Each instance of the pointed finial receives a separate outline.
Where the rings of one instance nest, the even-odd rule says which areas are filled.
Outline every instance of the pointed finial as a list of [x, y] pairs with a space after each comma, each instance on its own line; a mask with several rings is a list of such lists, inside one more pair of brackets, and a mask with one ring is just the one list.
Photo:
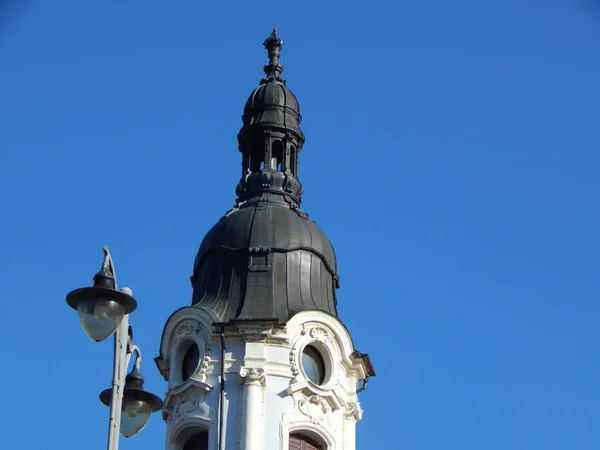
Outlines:
[[283, 45], [283, 41], [278, 36], [277, 30], [274, 28], [271, 34], [263, 43], [264, 47], [268, 50], [269, 62], [264, 68], [266, 75], [265, 81], [272, 80], [280, 80], [280, 76], [283, 71], [283, 67], [279, 63], [279, 58]]

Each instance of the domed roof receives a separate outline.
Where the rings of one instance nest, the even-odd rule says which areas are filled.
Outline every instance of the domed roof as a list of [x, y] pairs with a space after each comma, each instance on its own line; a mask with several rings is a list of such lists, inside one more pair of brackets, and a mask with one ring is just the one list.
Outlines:
[[263, 44], [269, 53], [269, 63], [264, 66], [265, 77], [260, 84], [250, 95], [245, 105], [242, 119], [245, 126], [255, 126], [267, 128], [287, 130], [295, 132], [299, 137], [303, 136], [300, 127], [301, 118], [299, 104], [295, 95], [287, 88], [286, 83], [281, 76], [283, 68], [279, 62], [280, 53], [282, 49], [283, 43], [278, 36], [275, 29], [271, 35]]
[[301, 118], [297, 99], [288, 89], [280, 75], [283, 69], [278, 61], [282, 43], [275, 30], [264, 43], [269, 53], [269, 62], [264, 69], [267, 75], [247, 101], [242, 118], [244, 123], [238, 135], [239, 149], [242, 155], [241, 178], [236, 190], [237, 206], [223, 217], [206, 235], [197, 254], [191, 279], [193, 287], [193, 304], [210, 310], [217, 322], [228, 322], [235, 319], [252, 320], [276, 320], [282, 324], [298, 312], [306, 310], [321, 310], [337, 316], [336, 290], [339, 286], [336, 259], [332, 245], [317, 225], [299, 208], [303, 188], [298, 178], [298, 156], [303, 146], [304, 136], [299, 126]]
[[274, 79], [269, 79], [254, 90], [248, 99], [244, 108], [244, 113], [242, 117], [244, 125], [254, 125], [286, 129], [291, 129], [301, 135], [300, 126], [301, 118], [299, 104], [297, 98], [286, 86], [284, 82]]
[[194, 289], [193, 304], [199, 304], [212, 311], [219, 321], [226, 322], [233, 319], [276, 319], [283, 324], [298, 311], [313, 309], [321, 310], [337, 315], [335, 290], [338, 286], [337, 263], [332, 245], [317, 225], [303, 212], [297, 208], [292, 208], [284, 202], [264, 201], [248, 202], [224, 216], [208, 233], [202, 242], [195, 261], [192, 282]]

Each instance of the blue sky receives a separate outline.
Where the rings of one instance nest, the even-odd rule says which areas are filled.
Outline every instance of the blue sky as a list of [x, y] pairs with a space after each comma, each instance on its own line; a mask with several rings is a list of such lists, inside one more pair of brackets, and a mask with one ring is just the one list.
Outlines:
[[[143, 355], [147, 389], [163, 395], [166, 387], [154, 365], [163, 325], [172, 311], [191, 302], [190, 276], [195, 253], [205, 233], [233, 203], [240, 163], [236, 140], [243, 104], [260, 79], [266, 56], [261, 44], [275, 25], [285, 42], [282, 60], [288, 85], [299, 96], [307, 139], [299, 170], [305, 189], [303, 208], [317, 221], [336, 247], [341, 276], [340, 315], [351, 331], [358, 349], [370, 354], [378, 374], [361, 395], [365, 415], [358, 427], [358, 449], [449, 450], [591, 450], [600, 449], [600, 250], [598, 197], [600, 193], [600, 5], [592, 0], [480, 0], [237, 2], [25, 0], [4, 2], [0, 18], [0, 163], [1, 221], [0, 295], [3, 307], [2, 340], [3, 448], [14, 450], [63, 450], [105, 447], [107, 411], [96, 395], [110, 384], [111, 343], [95, 344], [84, 335], [63, 297], [72, 289], [89, 284], [102, 259], [101, 245], [111, 247], [121, 284], [131, 287], [140, 305], [131, 318]], [[158, 414], [141, 434], [121, 443], [123, 450], [163, 448], [165, 427]]]

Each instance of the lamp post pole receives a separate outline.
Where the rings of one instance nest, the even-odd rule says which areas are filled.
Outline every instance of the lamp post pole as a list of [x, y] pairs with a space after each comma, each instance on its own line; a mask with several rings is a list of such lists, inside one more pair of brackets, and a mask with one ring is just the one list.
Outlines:
[[[104, 258], [101, 270], [94, 276], [94, 287], [76, 289], [68, 294], [66, 300], [69, 305], [78, 311], [81, 324], [85, 332], [94, 340], [99, 342], [114, 334], [113, 373], [111, 388], [100, 393], [100, 400], [110, 409], [107, 450], [118, 450], [120, 433], [129, 438], [138, 433], [147, 423], [152, 413], [161, 409], [162, 401], [159, 397], [143, 389], [144, 379], [139, 369], [142, 361], [140, 349], [133, 344], [133, 333], [129, 321], [129, 314], [135, 310], [137, 304], [129, 288], [117, 289], [117, 283], [113, 260], [107, 247], [103, 247]], [[135, 364], [131, 373], [125, 376], [132, 354], [136, 354]], [[125, 416], [121, 417], [124, 409]]]
[[[131, 353], [131, 337], [129, 331], [129, 315], [125, 314], [114, 335], [113, 370], [111, 402], [109, 408], [110, 411], [107, 450], [118, 450], [119, 444], [119, 436], [125, 377]], [[115, 291], [118, 287], [116, 273], [113, 260], [107, 247], [102, 247], [105, 254], [104, 261], [104, 265], [110, 269], [114, 278]], [[128, 287], [121, 290], [126, 294], [131, 296], [132, 292]]]
[[107, 450], [118, 450], [119, 444], [119, 435], [124, 386], [125, 382], [125, 373], [128, 365], [128, 361], [130, 354], [129, 350], [128, 315], [125, 315], [121, 323], [115, 332], [114, 341], [113, 376], [112, 383], [112, 393], [110, 405], [110, 414]]

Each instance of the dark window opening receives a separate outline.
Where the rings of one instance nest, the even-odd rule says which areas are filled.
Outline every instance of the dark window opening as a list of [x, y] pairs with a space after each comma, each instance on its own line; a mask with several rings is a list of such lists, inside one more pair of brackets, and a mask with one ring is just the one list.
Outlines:
[[297, 172], [297, 158], [296, 149], [293, 145], [290, 148], [290, 169], [293, 175], [296, 176]]
[[199, 365], [200, 361], [200, 354], [198, 346], [194, 342], [187, 350], [183, 359], [182, 366], [182, 381], [188, 380], [194, 373], [197, 369]]
[[289, 450], [322, 450], [325, 448], [314, 440], [307, 437], [301, 434], [295, 433], [289, 436]]
[[284, 154], [283, 149], [283, 144], [279, 139], [273, 142], [271, 149], [271, 168], [275, 170], [282, 171], [283, 167]]
[[256, 172], [260, 170], [264, 167], [264, 155], [261, 151], [256, 153], [252, 154], [250, 158], [250, 171], [252, 172]]
[[208, 434], [205, 430], [193, 436], [187, 441], [183, 447], [183, 450], [208, 450]]

